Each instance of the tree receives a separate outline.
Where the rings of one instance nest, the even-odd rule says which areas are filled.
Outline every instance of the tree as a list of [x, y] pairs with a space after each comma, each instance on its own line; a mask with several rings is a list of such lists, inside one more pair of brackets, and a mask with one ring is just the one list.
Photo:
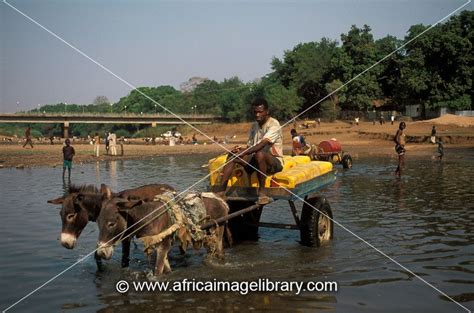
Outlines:
[[391, 53], [401, 46], [402, 42], [394, 36], [388, 35], [387, 36], [375, 41], [376, 53], [376, 59], [380, 60], [391, 54], [387, 59], [377, 65], [379, 68], [377, 80], [380, 88], [385, 98], [393, 99], [396, 85], [401, 76], [401, 64], [403, 57], [401, 50]]
[[[434, 27], [406, 47], [404, 60], [401, 64], [401, 77], [397, 85], [397, 95], [400, 100], [410, 104], [421, 104], [423, 117], [425, 114], [425, 110], [430, 108], [447, 107], [455, 110], [470, 109], [472, 102], [473, 52], [473, 31], [474, 11], [464, 11], [460, 15], [452, 17], [447, 23]], [[428, 28], [423, 25], [413, 25], [409, 30], [406, 40], [409, 40]]]
[[343, 84], [340, 80], [334, 80], [331, 82], [326, 84], [325, 87], [328, 94], [330, 94], [329, 98], [321, 103], [321, 112], [322, 116], [330, 119], [330, 121], [334, 121], [337, 117], [340, 110], [340, 105], [339, 105], [341, 101], [345, 101], [345, 93], [347, 90], [346, 86], [342, 88]]
[[296, 88], [292, 87], [287, 88], [277, 81], [270, 77], [264, 77], [259, 83], [255, 83], [250, 86], [250, 91], [245, 98], [245, 111], [248, 120], [253, 120], [254, 118], [250, 110], [250, 105], [254, 99], [262, 97], [268, 101], [270, 111], [273, 116], [281, 121], [287, 120], [293, 117], [297, 112], [301, 106], [303, 99], [298, 96]]
[[[377, 61], [376, 48], [372, 34], [370, 33], [371, 29], [367, 24], [361, 29], [353, 25], [348, 33], [341, 35], [342, 45], [342, 51], [335, 55], [339, 59], [332, 63], [342, 67], [334, 69], [334, 73], [338, 73], [339, 77], [331, 77], [334, 79], [338, 79], [342, 81], [348, 81], [363, 72]], [[376, 78], [381, 72], [381, 67], [374, 67], [369, 71], [360, 76], [348, 85], [345, 100], [342, 104], [343, 107], [348, 108], [362, 110], [369, 108], [372, 104], [372, 100], [382, 97], [382, 92]]]
[[219, 83], [213, 80], [206, 80], [200, 84], [193, 90], [192, 94], [192, 98], [191, 105], [196, 107], [196, 113], [220, 114], [220, 109], [218, 105], [218, 95], [221, 87], [220, 87]]
[[251, 84], [244, 84], [239, 78], [235, 76], [224, 80], [220, 85], [220, 91], [218, 95], [218, 101], [220, 108], [221, 115], [226, 118], [233, 122], [237, 122], [243, 120], [246, 115], [246, 104], [245, 100], [250, 92]]
[[167, 108], [174, 112], [173, 106], [166, 103], [169, 101], [173, 105], [173, 98], [179, 98], [182, 94], [171, 86], [160, 86], [158, 87], [140, 87], [131, 91], [129, 95], [125, 97], [123, 97], [116, 103], [115, 108], [118, 112], [123, 112], [125, 111], [135, 113], [152, 113], [167, 112], [163, 107]]
[[276, 58], [272, 59], [272, 69], [275, 71], [269, 75], [269, 78], [279, 81], [286, 89], [295, 88], [298, 95], [303, 98], [303, 103], [300, 110], [304, 110], [312, 105], [325, 95], [325, 78], [328, 74], [331, 64], [331, 60], [337, 52], [337, 43], [326, 38], [322, 38], [320, 42], [301, 43], [296, 46], [290, 51], [285, 51], [283, 62]]

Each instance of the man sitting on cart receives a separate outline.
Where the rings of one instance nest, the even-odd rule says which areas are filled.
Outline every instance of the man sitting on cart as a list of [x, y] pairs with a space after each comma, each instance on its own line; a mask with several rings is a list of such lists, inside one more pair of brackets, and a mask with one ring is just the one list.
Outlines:
[[270, 117], [267, 100], [258, 97], [252, 104], [251, 109], [256, 121], [252, 126], [249, 135], [247, 147], [235, 146], [228, 155], [228, 161], [223, 170], [223, 174], [221, 182], [221, 190], [225, 191], [228, 180], [232, 174], [235, 164], [239, 164], [243, 166], [249, 176], [256, 170], [260, 188], [259, 187], [258, 199], [257, 203], [263, 205], [268, 203], [272, 200], [264, 193], [266, 175], [271, 175], [281, 171], [283, 168], [282, 150], [283, 146], [283, 137], [280, 123], [274, 118]]

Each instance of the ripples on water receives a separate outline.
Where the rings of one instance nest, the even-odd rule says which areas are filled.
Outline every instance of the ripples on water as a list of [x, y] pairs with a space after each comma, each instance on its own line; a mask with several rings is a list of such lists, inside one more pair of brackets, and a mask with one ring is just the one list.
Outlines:
[[[174, 247], [170, 258], [174, 272], [162, 279], [174, 281], [186, 278], [204, 280], [255, 280], [259, 278], [302, 281], [338, 281], [340, 291], [331, 293], [304, 293], [297, 296], [289, 293], [253, 293], [243, 296], [233, 293], [129, 293], [123, 296], [115, 292], [115, 283], [121, 279], [145, 279], [148, 262], [141, 251], [141, 245], [132, 252], [131, 269], [121, 270], [119, 263], [120, 251], [116, 251], [105, 272], [97, 274], [93, 258], [88, 258], [15, 307], [11, 311], [58, 311], [89, 312], [136, 311], [149, 312], [174, 310], [211, 311], [240, 311], [269, 309], [273, 311], [298, 310], [304, 312], [324, 311], [357, 312], [404, 311], [411, 312], [458, 312], [462, 309], [406, 271], [337, 225], [334, 240], [320, 249], [304, 247], [298, 244], [299, 232], [261, 228], [259, 242], [249, 242], [227, 250], [225, 262], [206, 261], [203, 251], [190, 251], [182, 257]], [[474, 252], [473, 248], [474, 192], [472, 185], [474, 174], [474, 159], [472, 149], [447, 159], [441, 164], [432, 160], [408, 158], [404, 175], [401, 179], [394, 178], [395, 160], [380, 158], [358, 158], [352, 171], [339, 171], [337, 182], [324, 193], [332, 207], [335, 219], [347, 228], [469, 308], [474, 308]], [[1, 169], [0, 176], [2, 189], [1, 268], [1, 304], [4, 309], [87, 254], [94, 248], [98, 232], [95, 224], [88, 224], [74, 250], [66, 250], [59, 245], [60, 219], [57, 209], [45, 201], [62, 195], [61, 168], [20, 169]], [[109, 184], [114, 191], [150, 183], [169, 183], [181, 191], [207, 174], [200, 166], [208, 160], [206, 156], [166, 157], [143, 161], [121, 161], [76, 165], [73, 171], [73, 183]], [[293, 222], [287, 204], [281, 201], [265, 208], [261, 219], [268, 222]], [[207, 184], [205, 180], [192, 189], [203, 190]]]

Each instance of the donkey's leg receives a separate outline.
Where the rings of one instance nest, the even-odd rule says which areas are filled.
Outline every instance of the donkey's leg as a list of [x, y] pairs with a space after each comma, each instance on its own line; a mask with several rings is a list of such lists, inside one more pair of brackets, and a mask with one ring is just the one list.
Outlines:
[[128, 267], [129, 265], [130, 247], [131, 240], [132, 239], [128, 238], [122, 241], [122, 255], [121, 266], [124, 267]]
[[167, 237], [159, 244], [158, 245], [156, 249], [157, 253], [155, 268], [155, 276], [157, 276], [162, 274], [164, 269], [167, 257], [167, 255], [171, 247], [171, 238]]
[[216, 254], [219, 259], [223, 259], [224, 257], [223, 241], [225, 229], [225, 227], [226, 226], [222, 225], [218, 227], [217, 234], [217, 241]]
[[98, 271], [100, 272], [104, 271], [104, 267], [102, 261], [102, 259], [98, 256], [97, 251], [95, 251], [94, 256], [95, 261], [97, 266]]
[[225, 237], [227, 240], [228, 247], [231, 248], [233, 245], [233, 241], [232, 234], [229, 227], [227, 223], [223, 225], [225, 228]]
[[172, 271], [169, 263], [168, 255], [166, 255], [164, 262], [164, 273], [170, 273]]

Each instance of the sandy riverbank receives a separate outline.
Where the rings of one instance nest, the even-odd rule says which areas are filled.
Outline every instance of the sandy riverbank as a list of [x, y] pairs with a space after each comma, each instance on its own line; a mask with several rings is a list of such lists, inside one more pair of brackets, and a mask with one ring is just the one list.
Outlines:
[[[395, 156], [392, 139], [398, 127], [398, 122], [393, 125], [389, 122], [383, 125], [374, 125], [370, 122], [363, 122], [358, 125], [338, 121], [333, 123], [322, 123], [317, 127], [305, 129], [298, 127], [298, 131], [305, 136], [308, 142], [316, 144], [325, 139], [335, 138], [341, 142], [344, 151], [349, 152], [356, 159], [365, 155], [378, 156]], [[474, 149], [474, 118], [446, 116], [438, 119], [420, 122], [408, 122], [406, 131], [410, 141], [407, 145], [408, 155], [425, 155], [429, 157], [436, 155], [436, 145], [428, 143], [432, 125], [437, 125], [437, 135], [441, 137], [445, 143], [445, 152], [448, 156], [450, 150], [461, 148]], [[97, 159], [93, 154], [93, 145], [73, 143], [76, 153], [74, 164], [112, 159], [136, 159], [167, 155], [218, 154], [224, 150], [217, 144], [207, 143], [211, 141], [198, 133], [199, 145], [186, 145], [170, 146], [145, 144], [143, 140], [137, 140], [124, 145], [124, 155], [114, 157], [105, 155], [105, 146], [101, 145], [101, 156]], [[10, 143], [0, 144], [0, 167], [62, 166], [62, 147], [59, 143], [54, 145], [34, 143], [34, 148], [22, 148], [22, 141]], [[223, 124], [207, 125], [199, 128], [211, 137], [216, 136], [219, 140], [226, 136], [233, 137], [225, 147], [230, 148], [237, 144], [245, 143], [250, 123], [241, 123], [237, 124]], [[285, 126], [283, 130], [284, 134], [285, 152], [289, 154], [291, 147], [290, 132], [291, 126]]]

